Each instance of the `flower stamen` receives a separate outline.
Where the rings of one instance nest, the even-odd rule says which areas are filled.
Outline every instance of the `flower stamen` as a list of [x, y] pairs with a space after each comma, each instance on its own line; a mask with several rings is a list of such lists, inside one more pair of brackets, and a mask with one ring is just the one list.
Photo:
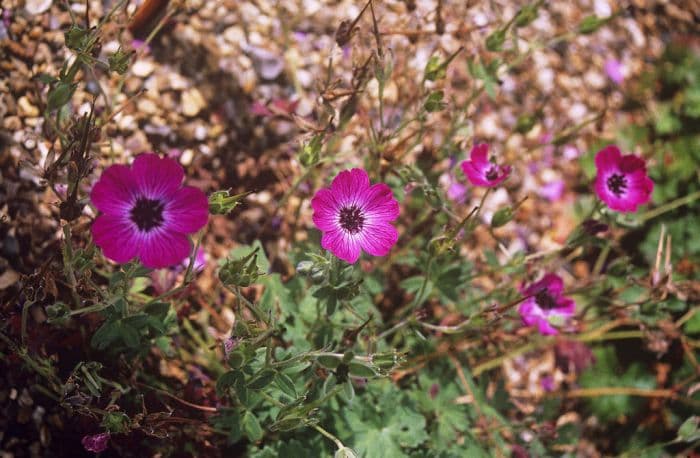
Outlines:
[[360, 231], [363, 227], [365, 218], [361, 210], [355, 205], [342, 208], [339, 213], [339, 224], [345, 231], [351, 234], [354, 234]]
[[159, 227], [164, 221], [163, 215], [164, 205], [163, 201], [141, 197], [136, 202], [130, 213], [130, 218], [142, 232], [148, 232], [153, 229]]
[[623, 194], [627, 187], [627, 181], [625, 176], [620, 174], [612, 174], [607, 180], [606, 184], [609, 190], [614, 194], [619, 197]]
[[554, 297], [549, 293], [548, 289], [545, 288], [537, 293], [535, 296], [535, 300], [537, 304], [541, 309], [546, 310], [550, 310], [559, 307], [559, 305]]
[[489, 168], [485, 175], [486, 179], [489, 181], [493, 181], [497, 179], [499, 174], [496, 166], [491, 166], [493, 167]]

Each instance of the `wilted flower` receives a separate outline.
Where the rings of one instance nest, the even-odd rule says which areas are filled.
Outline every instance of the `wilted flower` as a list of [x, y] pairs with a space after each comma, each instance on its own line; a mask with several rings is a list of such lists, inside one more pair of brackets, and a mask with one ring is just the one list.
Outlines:
[[136, 257], [148, 268], [160, 268], [177, 264], [189, 255], [191, 248], [188, 234], [196, 232], [206, 224], [208, 217], [208, 203], [206, 195], [200, 190], [189, 186], [182, 186], [184, 172], [181, 166], [173, 160], [150, 153], [138, 156], [131, 167], [123, 165], [113, 165], [106, 169], [91, 191], [91, 199], [96, 208], [103, 213], [96, 218], [92, 228], [92, 233], [95, 244], [100, 247], [107, 258], [119, 263], [124, 263]]
[[573, 372], [580, 373], [594, 362], [595, 358], [590, 348], [583, 343], [571, 340], [561, 340], [556, 343], [555, 347], [556, 363], [559, 368], [565, 373]]
[[575, 301], [562, 295], [563, 287], [563, 281], [558, 275], [549, 273], [540, 280], [521, 290], [523, 294], [529, 297], [519, 306], [518, 311], [525, 325], [530, 326], [536, 325], [540, 333], [544, 335], [552, 335], [559, 334], [555, 326], [564, 324], [575, 312]]
[[82, 444], [86, 451], [97, 453], [103, 452], [108, 448], [108, 444], [110, 437], [110, 433], [102, 433], [94, 435], [88, 436], [84, 436], [81, 441]]
[[446, 190], [446, 194], [449, 199], [458, 203], [464, 203], [467, 196], [467, 188], [465, 184], [459, 181], [453, 169], [453, 163], [456, 163], [456, 159], [450, 158], [450, 169], [439, 177], [439, 182]]
[[363, 169], [356, 168], [340, 172], [334, 179], [330, 188], [324, 188], [317, 191], [311, 202], [314, 211], [313, 220], [315, 224], [323, 233], [321, 245], [339, 258], [349, 263], [356, 263], [362, 250], [374, 256], [385, 256], [398, 239], [398, 231], [390, 224], [399, 217], [399, 206], [389, 187], [383, 183], [371, 185], [368, 175]]
[[635, 155], [622, 155], [617, 146], [610, 145], [597, 153], [595, 159], [597, 174], [595, 181], [595, 190], [599, 198], [613, 210], [623, 212], [633, 212], [637, 210], [637, 206], [649, 202], [654, 185], [653, 181], [648, 177], [645, 163], [643, 159]]
[[464, 173], [470, 182], [475, 186], [494, 187], [498, 185], [508, 177], [511, 171], [511, 166], [501, 166], [489, 161], [488, 156], [488, 144], [478, 144], [472, 148], [470, 155], [470, 160], [462, 162], [461, 166]]

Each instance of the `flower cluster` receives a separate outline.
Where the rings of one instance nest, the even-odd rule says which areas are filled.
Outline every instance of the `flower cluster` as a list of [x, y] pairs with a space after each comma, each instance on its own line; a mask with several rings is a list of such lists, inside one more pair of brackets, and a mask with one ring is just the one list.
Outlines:
[[[155, 268], [172, 267], [190, 256], [191, 246], [188, 235], [201, 229], [208, 220], [208, 199], [202, 191], [182, 184], [185, 172], [175, 160], [148, 153], [137, 157], [132, 166], [113, 165], [106, 169], [91, 191], [92, 202], [101, 213], [92, 226], [93, 239], [108, 259], [123, 263], [137, 257], [146, 267]], [[328, 188], [319, 189], [312, 198], [313, 220], [322, 233], [321, 246], [348, 263], [356, 263], [362, 251], [374, 256], [386, 256], [399, 238], [398, 232], [392, 224], [399, 216], [399, 205], [390, 188], [384, 183], [371, 184], [367, 172], [359, 168], [339, 172]], [[597, 194], [613, 211], [630, 212], [650, 200], [654, 182], [648, 177], [643, 159], [634, 155], [622, 155], [618, 147], [611, 145], [598, 152], [595, 159], [597, 174], [594, 186]], [[563, 282], [556, 274], [547, 274], [539, 281], [521, 290], [526, 298], [518, 309], [525, 325], [537, 327], [542, 334], [553, 334], [574, 314], [575, 302], [562, 294]], [[470, 153], [470, 159], [462, 162], [460, 166], [471, 185], [491, 188], [500, 185], [511, 174], [511, 166], [497, 164], [488, 159], [489, 145], [481, 143], [474, 146]]]

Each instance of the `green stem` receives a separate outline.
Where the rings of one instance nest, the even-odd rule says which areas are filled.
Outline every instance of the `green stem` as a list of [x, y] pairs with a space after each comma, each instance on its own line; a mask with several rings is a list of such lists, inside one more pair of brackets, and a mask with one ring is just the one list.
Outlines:
[[678, 198], [672, 201], [653, 209], [648, 211], [641, 215], [640, 220], [643, 222], [645, 222], [677, 208], [691, 203], [699, 198], [700, 198], [700, 191], [697, 191], [686, 196]]
[[269, 324], [265, 318], [263, 313], [256, 305], [249, 301], [243, 295], [240, 290], [240, 287], [237, 286], [232, 289], [237, 298], [239, 302], [245, 305], [251, 312], [257, 320], [269, 325]]
[[[513, 358], [533, 350], [547, 346], [556, 340], [552, 338], [545, 338], [526, 344], [511, 351], [503, 355], [478, 365], [474, 369], [474, 375], [477, 376], [484, 372], [495, 368], [499, 366], [505, 361]], [[584, 342], [613, 340], [634, 339], [644, 337], [643, 331], [623, 331], [611, 332], [603, 334], [598, 334], [595, 330], [586, 334], [573, 337], [573, 340]]]
[[611, 248], [610, 243], [606, 243], [595, 262], [594, 267], [592, 272], [592, 276], [595, 277], [599, 276], [602, 271], [605, 262], [610, 252]]
[[336, 437], [324, 429], [319, 426], [315, 424], [310, 424], [306, 423], [315, 429], [327, 438], [333, 441], [337, 447], [339, 449], [343, 449], [344, 447], [343, 443]]
[[72, 264], [73, 254], [71, 240], [72, 240], [70, 223], [66, 223], [63, 227], [64, 238], [62, 248], [62, 253], [64, 268], [69, 284], [73, 301], [76, 307], [80, 307], [81, 305], [80, 297], [77, 293], [77, 281]]

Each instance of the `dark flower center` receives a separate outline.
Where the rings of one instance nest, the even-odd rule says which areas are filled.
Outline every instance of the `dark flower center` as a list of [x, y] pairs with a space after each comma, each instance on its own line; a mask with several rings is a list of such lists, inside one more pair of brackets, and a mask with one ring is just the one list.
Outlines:
[[339, 224], [345, 231], [351, 234], [355, 234], [361, 230], [364, 224], [365, 218], [361, 210], [357, 206], [354, 205], [342, 208], [339, 214]]
[[498, 177], [498, 171], [496, 166], [493, 166], [486, 172], [485, 176], [488, 181], [493, 181], [497, 179]]
[[621, 196], [627, 187], [627, 181], [625, 176], [620, 174], [613, 174], [608, 178], [607, 182], [607, 186], [609, 190], [617, 196]]
[[559, 305], [556, 300], [549, 292], [547, 289], [540, 290], [535, 296], [535, 300], [537, 304], [541, 309], [546, 310], [557, 308]]
[[140, 230], [147, 232], [160, 226], [164, 221], [163, 217], [164, 203], [158, 200], [141, 197], [136, 202], [130, 213], [131, 220], [135, 223]]

